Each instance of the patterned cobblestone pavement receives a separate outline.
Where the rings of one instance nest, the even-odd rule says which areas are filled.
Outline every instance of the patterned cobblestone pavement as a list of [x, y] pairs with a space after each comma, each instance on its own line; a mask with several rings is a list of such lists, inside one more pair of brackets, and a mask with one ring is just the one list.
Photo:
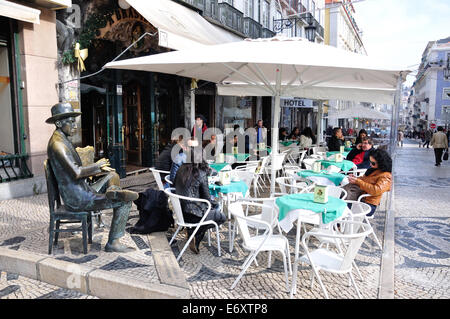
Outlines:
[[418, 148], [418, 142], [410, 140], [405, 142], [404, 147], [398, 149], [395, 167], [395, 180], [394, 207], [396, 212], [395, 227], [395, 298], [402, 299], [448, 299], [450, 295], [450, 166], [445, 160], [440, 167], [434, 167], [434, 153], [432, 149]]
[[[434, 167], [433, 150], [418, 148], [414, 141], [406, 142], [398, 154], [394, 171], [395, 179], [394, 208], [396, 212], [395, 225], [395, 299], [450, 298], [449, 278], [450, 250], [450, 218], [448, 201], [450, 193], [450, 170], [447, 161], [439, 168]], [[271, 269], [267, 267], [268, 254], [260, 253], [257, 266], [253, 263], [234, 290], [229, 289], [240, 271], [240, 267], [248, 254], [241, 246], [241, 239], [237, 237], [234, 251], [230, 254], [229, 249], [227, 222], [220, 228], [221, 258], [217, 253], [215, 233], [211, 233], [211, 248], [204, 239], [200, 247], [200, 255], [195, 255], [188, 248], [180, 261], [181, 268], [187, 278], [192, 298], [197, 299], [290, 298], [285, 288], [283, 264], [280, 255], [273, 253]], [[53, 254], [55, 258], [95, 267], [151, 282], [158, 281], [150, 245], [146, 236], [131, 235], [127, 233], [124, 239], [127, 244], [136, 248], [135, 252], [124, 254], [105, 254], [101, 250], [107, 240], [108, 228], [96, 228], [93, 244], [87, 255], [81, 254], [81, 239], [79, 234], [63, 235]], [[29, 197], [0, 202], [0, 246], [15, 250], [30, 250], [47, 256], [48, 224], [47, 194]], [[63, 298], [74, 299], [95, 298], [59, 288], [0, 270], [0, 298], [11, 299]], [[382, 254], [371, 237], [364, 242], [356, 261], [364, 280], [356, 280], [364, 299], [378, 299], [381, 260]], [[348, 277], [320, 273], [331, 299], [354, 299], [356, 295], [352, 287], [348, 286]], [[298, 285], [296, 299], [320, 299], [324, 297], [318, 283], [310, 289], [309, 268], [300, 264], [297, 281]], [[123, 181], [124, 188], [140, 191], [153, 186], [148, 175], [142, 174]], [[385, 218], [385, 211], [381, 208], [371, 222], [379, 239], [383, 242]], [[185, 242], [185, 233], [181, 232], [171, 247], [176, 257]], [[134, 225], [138, 218], [138, 213], [133, 205], [128, 226]], [[294, 254], [295, 228], [287, 236], [290, 242], [292, 259]], [[109, 226], [111, 211], [103, 214], [104, 224]], [[169, 240], [174, 230], [170, 229], [166, 234]]]

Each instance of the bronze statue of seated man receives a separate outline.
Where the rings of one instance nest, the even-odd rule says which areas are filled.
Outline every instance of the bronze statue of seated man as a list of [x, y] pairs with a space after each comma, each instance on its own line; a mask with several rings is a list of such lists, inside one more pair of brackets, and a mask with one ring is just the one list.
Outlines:
[[[57, 182], [60, 195], [66, 207], [73, 211], [96, 211], [113, 208], [113, 215], [108, 240], [104, 251], [111, 252], [127, 252], [134, 249], [120, 243], [120, 238], [124, 236], [126, 224], [133, 201], [138, 198], [138, 193], [121, 189], [119, 175], [110, 166], [109, 160], [104, 158], [90, 165], [83, 166], [80, 158], [69, 138], [77, 128], [75, 117], [79, 116], [82, 112], [74, 112], [70, 103], [58, 103], [51, 108], [52, 116], [46, 120], [46, 123], [55, 124], [56, 128], [48, 143], [47, 152], [49, 162]], [[85, 180], [91, 176], [97, 175], [103, 172], [108, 173], [91, 186]]]

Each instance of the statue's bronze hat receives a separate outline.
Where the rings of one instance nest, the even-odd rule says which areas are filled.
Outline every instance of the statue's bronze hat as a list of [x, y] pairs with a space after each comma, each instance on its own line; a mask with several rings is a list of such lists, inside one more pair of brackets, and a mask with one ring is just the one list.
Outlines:
[[56, 122], [58, 120], [63, 119], [69, 117], [74, 117], [78, 116], [82, 114], [81, 112], [75, 112], [71, 104], [69, 103], [59, 103], [54, 105], [51, 109], [52, 116], [46, 120], [46, 123], [52, 124]]

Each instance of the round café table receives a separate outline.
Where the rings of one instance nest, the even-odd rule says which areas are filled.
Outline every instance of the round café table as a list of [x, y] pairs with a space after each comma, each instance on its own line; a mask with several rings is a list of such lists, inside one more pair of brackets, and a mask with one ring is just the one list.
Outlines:
[[334, 166], [345, 172], [350, 170], [351, 169], [356, 166], [353, 162], [346, 160], [341, 161], [343, 162], [337, 162], [334, 160], [321, 160], [321, 165], [325, 168], [327, 168], [331, 166]]
[[298, 172], [297, 171], [297, 175], [303, 178], [309, 179], [317, 184], [322, 185], [338, 186], [342, 186], [348, 184], [348, 179], [345, 174], [339, 173], [330, 172], [326, 170], [322, 170], [318, 173], [311, 170], [302, 170]]

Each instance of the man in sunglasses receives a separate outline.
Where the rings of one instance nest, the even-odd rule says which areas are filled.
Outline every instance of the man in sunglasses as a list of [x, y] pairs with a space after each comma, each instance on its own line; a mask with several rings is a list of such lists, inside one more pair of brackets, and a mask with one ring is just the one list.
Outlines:
[[349, 153], [346, 158], [347, 160], [351, 161], [356, 165], [358, 169], [366, 169], [370, 168], [370, 154], [374, 151], [373, 144], [372, 140], [368, 137], [363, 137], [360, 143], [355, 146]]

